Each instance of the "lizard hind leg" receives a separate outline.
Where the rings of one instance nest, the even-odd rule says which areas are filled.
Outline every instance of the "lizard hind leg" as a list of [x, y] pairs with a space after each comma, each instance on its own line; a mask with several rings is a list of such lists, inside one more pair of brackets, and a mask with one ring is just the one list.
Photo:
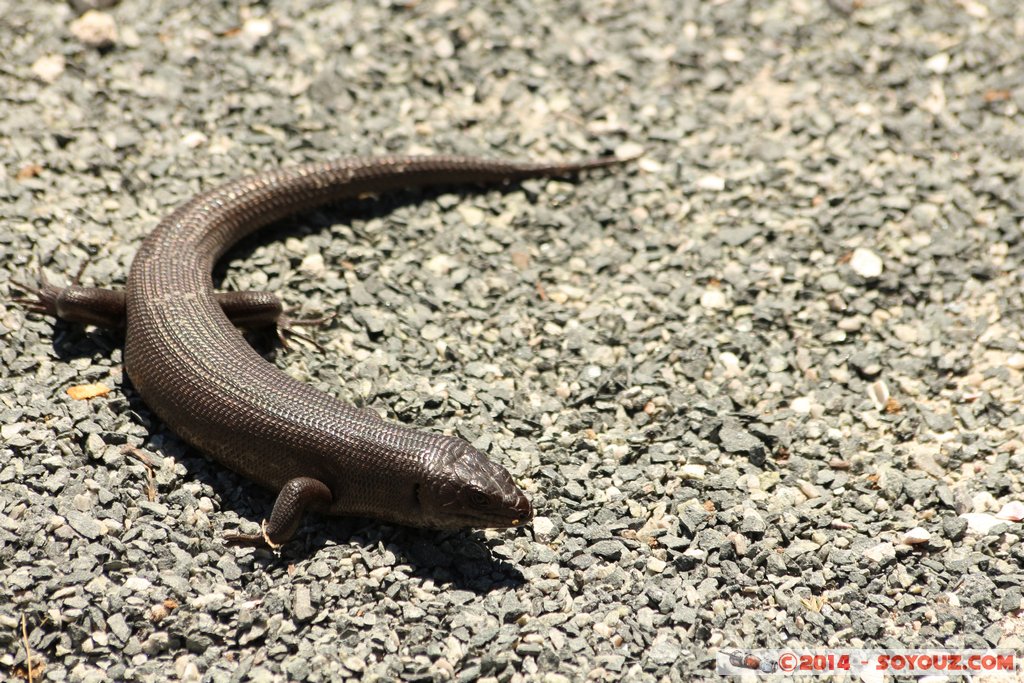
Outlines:
[[49, 282], [40, 267], [36, 285], [12, 280], [11, 284], [21, 292], [21, 296], [14, 297], [10, 300], [21, 305], [29, 312], [53, 317], [72, 322], [95, 325], [107, 328], [118, 328], [124, 325], [126, 314], [124, 291], [90, 287], [83, 287], [77, 284], [78, 275], [71, 286], [59, 287]]
[[248, 328], [273, 327], [282, 346], [286, 349], [290, 348], [289, 339], [293, 337], [310, 343], [322, 351], [323, 347], [311, 337], [297, 331], [297, 327], [320, 325], [332, 319], [333, 315], [304, 319], [297, 319], [285, 313], [283, 305], [278, 297], [271, 293], [259, 291], [231, 291], [215, 293], [216, 299], [221, 308], [234, 325]]

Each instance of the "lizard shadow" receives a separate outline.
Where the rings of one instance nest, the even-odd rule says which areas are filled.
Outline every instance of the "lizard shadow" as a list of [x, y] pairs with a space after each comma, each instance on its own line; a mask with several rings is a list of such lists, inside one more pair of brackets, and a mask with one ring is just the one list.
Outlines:
[[[420, 205], [445, 195], [454, 195], [457, 199], [453, 205], [486, 192], [495, 192], [503, 195], [518, 192], [525, 193], [529, 202], [534, 203], [539, 195], [534, 184], [545, 179], [528, 179], [521, 182], [485, 186], [479, 189], [472, 186], [441, 186], [401, 189], [370, 198], [345, 199], [313, 210], [286, 217], [244, 238], [227, 250], [214, 266], [213, 277], [215, 289], [221, 291], [230, 271], [251, 260], [259, 249], [268, 244], [284, 242], [288, 238], [302, 238], [329, 232], [344, 225], [356, 240], [353, 244], [370, 243], [395, 235], [391, 230], [378, 234], [366, 229], [366, 223], [389, 218], [400, 220], [394, 215], [399, 209]], [[354, 258], [351, 263], [346, 255], [344, 267], [354, 270], [359, 280], [389, 257]], [[417, 233], [415, 228], [399, 221], [399, 234], [394, 243], [386, 245], [392, 254], [399, 251], [403, 239], [423, 241], [430, 238]], [[262, 355], [271, 356], [278, 347], [272, 334], [267, 334], [262, 339], [254, 334], [247, 337]], [[275, 264], [279, 269], [275, 274], [281, 276], [295, 270], [294, 266]], [[438, 303], [419, 298], [430, 307], [440, 307]], [[316, 284], [316, 275], [299, 281]], [[367, 331], [371, 340], [379, 339], [380, 334]], [[438, 214], [448, 213], [450, 206], [437, 209]], [[337, 269], [338, 263], [329, 263], [328, 267]], [[284, 289], [274, 294], [290, 291], [287, 284]], [[387, 307], [388, 301], [381, 301], [379, 305]], [[297, 262], [300, 258], [292, 256], [292, 261]]]
[[[501, 541], [488, 539], [478, 530], [436, 530], [404, 527], [366, 518], [332, 516], [315, 512], [307, 512], [295, 536], [276, 553], [261, 547], [238, 558], [239, 562], [267, 568], [311, 561], [324, 556], [350, 555], [356, 548], [369, 570], [385, 568], [478, 594], [525, 585], [526, 580], [519, 568], [496, 553], [493, 546]], [[268, 515], [274, 504], [275, 495], [257, 486], [190, 449], [179, 461], [186, 466], [191, 476], [221, 493], [222, 506], [256, 526]]]
[[[453, 195], [459, 200], [436, 209], [438, 216], [450, 212], [452, 207], [467, 199], [490, 193], [505, 195], [521, 192], [525, 194], [529, 203], [535, 203], [540, 194], [537, 184], [548, 180], [535, 178], [501, 184], [469, 185], [445, 185], [418, 187], [392, 190], [377, 196], [342, 199], [309, 211], [299, 212], [279, 220], [245, 237], [230, 247], [218, 261], [214, 269], [215, 283], [226, 271], [230, 262], [249, 258], [257, 248], [272, 242], [281, 242], [290, 237], [303, 237], [311, 234], [328, 231], [333, 227], [355, 222], [363, 222], [390, 217], [397, 219], [394, 212], [405, 207], [421, 205], [446, 195]], [[369, 233], [354, 230], [356, 236], [367, 237]]]

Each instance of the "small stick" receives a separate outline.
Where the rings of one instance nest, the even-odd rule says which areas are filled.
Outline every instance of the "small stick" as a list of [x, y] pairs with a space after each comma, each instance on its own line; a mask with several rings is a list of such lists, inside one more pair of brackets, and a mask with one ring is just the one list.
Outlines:
[[146, 469], [147, 473], [146, 495], [148, 500], [152, 502], [156, 500], [156, 489], [152, 464], [152, 460], [143, 452], [133, 446], [128, 445], [123, 448], [123, 452], [134, 457], [140, 461]]
[[23, 642], [26, 654], [26, 670], [28, 683], [33, 683], [33, 675], [32, 656], [27, 634], [26, 617], [24, 613], [22, 615], [22, 622]]

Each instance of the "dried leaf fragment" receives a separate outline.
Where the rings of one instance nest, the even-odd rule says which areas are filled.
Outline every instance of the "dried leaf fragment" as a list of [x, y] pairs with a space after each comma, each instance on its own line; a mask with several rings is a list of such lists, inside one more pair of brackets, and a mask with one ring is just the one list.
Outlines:
[[94, 383], [92, 384], [80, 385], [67, 388], [67, 393], [73, 400], [85, 400], [105, 395], [110, 392], [110, 388], [101, 383]]

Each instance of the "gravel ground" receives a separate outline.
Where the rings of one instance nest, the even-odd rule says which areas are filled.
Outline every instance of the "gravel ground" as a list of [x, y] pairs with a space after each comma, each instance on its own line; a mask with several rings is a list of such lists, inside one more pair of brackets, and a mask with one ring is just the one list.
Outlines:
[[[175, 680], [672, 681], [712, 677], [718, 650], [765, 647], [1024, 647], [1021, 507], [1024, 220], [1024, 25], [1016, 0], [520, 2], [489, 8], [465, 1], [346, 3], [319, 0], [258, 4], [126, 1], [82, 18], [63, 3], [0, 1], [0, 295], [39, 261], [53, 278], [67, 280], [87, 261], [84, 282], [120, 286], [140, 241], [162, 216], [197, 191], [252, 170], [340, 155], [430, 151], [533, 158], [575, 157], [643, 145], [647, 155], [629, 168], [568, 182], [526, 182], [519, 188], [409, 193], [300, 216], [230, 254], [224, 287], [273, 290], [302, 315], [338, 314], [317, 336], [326, 348], [281, 353], [260, 336], [253, 340], [287, 373], [402, 422], [461, 434], [510, 469], [538, 507], [537, 539], [509, 532], [435, 533], [312, 515], [282, 555], [221, 547], [224, 532], [259, 523], [273, 498], [188, 448], [147, 409], [123, 377], [119, 335], [27, 317], [17, 305], [0, 307], [0, 672], [25, 677], [24, 619], [37, 680]], [[65, 390], [95, 382], [111, 388], [105, 396], [74, 401]]]

